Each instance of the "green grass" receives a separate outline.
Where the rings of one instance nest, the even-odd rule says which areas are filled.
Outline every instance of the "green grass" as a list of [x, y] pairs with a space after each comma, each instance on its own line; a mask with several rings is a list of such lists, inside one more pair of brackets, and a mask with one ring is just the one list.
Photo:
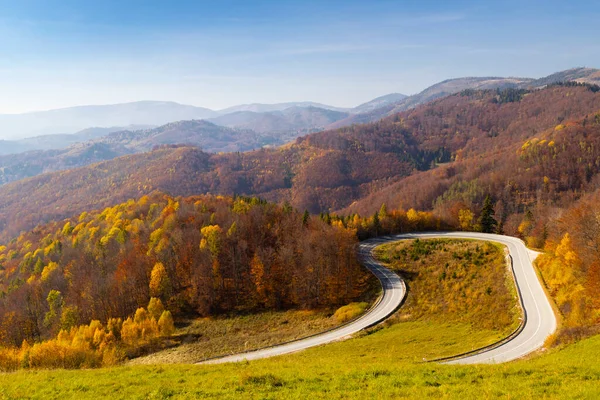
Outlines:
[[[195, 398], [310, 399], [455, 398], [468, 399], [491, 398], [584, 398], [595, 399], [600, 397], [600, 367], [596, 361], [600, 356], [600, 337], [591, 338], [561, 350], [553, 349], [531, 359], [501, 365], [453, 366], [422, 362], [425, 360], [461, 352], [478, 343], [483, 343], [498, 335], [502, 330], [484, 328], [474, 320], [480, 315], [475, 307], [465, 314], [460, 312], [443, 322], [443, 309], [428, 315], [418, 313], [420, 304], [428, 304], [431, 299], [413, 303], [413, 316], [396, 317], [392, 322], [363, 333], [353, 339], [277, 358], [227, 365], [184, 365], [126, 366], [107, 369], [76, 371], [23, 371], [0, 376], [0, 398], [35, 398], [44, 399], [63, 398], [164, 399]], [[413, 288], [419, 280], [412, 279]], [[450, 297], [447, 301], [461, 299]]]
[[449, 398], [598, 398], [600, 394], [600, 367], [596, 361], [600, 355], [600, 337], [589, 339], [567, 348], [532, 360], [492, 366], [451, 366], [413, 362], [418, 354], [438, 354], [450, 343], [463, 339], [470, 331], [463, 326], [448, 326], [413, 322], [404, 324], [398, 324], [367, 336], [283, 357], [233, 365], [201, 366], [187, 365], [119, 367], [110, 369], [79, 371], [51, 371], [19, 372], [0, 376], [0, 398], [114, 398], [144, 399], [149, 398], [312, 398]]

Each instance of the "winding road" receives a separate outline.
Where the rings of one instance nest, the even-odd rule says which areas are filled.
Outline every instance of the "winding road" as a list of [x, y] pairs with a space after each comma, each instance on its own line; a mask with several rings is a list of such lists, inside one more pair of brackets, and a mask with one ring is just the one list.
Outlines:
[[260, 350], [223, 357], [202, 362], [202, 364], [211, 364], [235, 362], [260, 359], [297, 352], [308, 348], [346, 339], [358, 332], [381, 322], [395, 312], [402, 304], [406, 296], [406, 287], [402, 279], [395, 273], [387, 269], [373, 258], [372, 251], [377, 246], [389, 242], [407, 239], [446, 238], [458, 238], [484, 240], [496, 242], [506, 245], [513, 260], [513, 270], [525, 313], [524, 327], [512, 339], [492, 348], [473, 354], [445, 362], [451, 364], [501, 363], [520, 358], [542, 347], [546, 338], [556, 330], [557, 323], [553, 310], [533, 267], [531, 253], [520, 239], [500, 235], [463, 232], [436, 232], [393, 235], [371, 239], [360, 243], [359, 256], [361, 263], [367, 268], [380, 280], [383, 290], [382, 294], [376, 303], [369, 311], [359, 318], [338, 328], [306, 338]]

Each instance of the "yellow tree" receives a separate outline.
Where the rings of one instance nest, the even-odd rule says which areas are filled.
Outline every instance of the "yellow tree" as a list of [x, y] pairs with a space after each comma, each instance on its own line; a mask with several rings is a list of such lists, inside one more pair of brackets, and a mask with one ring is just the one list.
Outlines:
[[213, 262], [212, 268], [213, 272], [213, 285], [215, 289], [224, 288], [224, 282], [223, 275], [221, 271], [221, 266], [219, 262], [219, 257], [221, 250], [221, 236], [222, 230], [219, 225], [209, 225], [201, 228], [201, 233], [203, 237], [200, 244], [200, 249], [208, 249], [211, 254]]
[[175, 329], [173, 318], [171, 313], [167, 310], [162, 313], [158, 321], [159, 331], [162, 336], [170, 336], [174, 333]]
[[472, 229], [472, 224], [474, 216], [471, 210], [469, 209], [461, 209], [463, 210], [459, 210], [458, 217], [461, 230], [466, 231], [468, 231]]
[[265, 276], [265, 270], [264, 265], [258, 254], [255, 254], [250, 263], [251, 271], [250, 271], [255, 285], [258, 301], [264, 305], [268, 300], [266, 283]]
[[167, 272], [163, 264], [159, 262], [160, 263], [156, 263], [152, 270], [151, 275], [150, 284], [149, 284], [151, 295], [154, 297], [164, 297], [168, 296], [171, 287], [171, 283]]
[[157, 297], [152, 297], [149, 302], [148, 307], [148, 313], [157, 321], [159, 320], [162, 314], [165, 310], [163, 304], [160, 299], [156, 298]]

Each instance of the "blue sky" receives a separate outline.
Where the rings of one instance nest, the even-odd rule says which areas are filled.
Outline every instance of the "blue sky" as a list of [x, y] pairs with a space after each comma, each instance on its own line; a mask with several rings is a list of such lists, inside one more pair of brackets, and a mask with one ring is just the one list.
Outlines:
[[88, 104], [102, 104], [144, 100], [169, 100], [217, 109], [241, 103], [310, 100], [341, 106], [352, 106], [390, 92], [415, 93], [443, 79], [464, 76], [519, 76], [538, 77], [576, 66], [600, 67], [600, 2], [596, 1], [342, 1], [232, 1], [66, 0], [58, 1], [0, 1], [0, 113], [12, 113]]

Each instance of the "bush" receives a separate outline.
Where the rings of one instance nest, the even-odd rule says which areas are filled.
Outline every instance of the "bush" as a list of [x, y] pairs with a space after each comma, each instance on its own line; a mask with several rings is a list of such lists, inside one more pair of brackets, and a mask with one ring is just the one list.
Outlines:
[[354, 302], [340, 308], [335, 312], [333, 316], [339, 323], [343, 323], [351, 320], [357, 317], [363, 313], [366, 309], [368, 307], [368, 303], [364, 302], [359, 302], [361, 303]]
[[15, 371], [19, 368], [21, 364], [21, 360], [19, 352], [17, 349], [9, 348], [0, 348], [0, 372], [10, 372]]
[[[175, 330], [173, 319], [170, 311], [162, 311], [158, 322], [145, 308], [139, 308], [136, 312], [134, 318], [130, 317], [125, 320], [110, 318], [105, 326], [98, 320], [91, 321], [89, 325], [84, 325], [60, 330], [56, 338], [30, 345], [25, 340], [21, 347], [9, 348], [0, 348], [0, 372], [9, 372], [21, 369], [46, 369], [61, 368], [68, 369], [91, 368], [116, 365], [125, 358], [128, 353], [133, 354], [143, 347], [154, 344], [160, 336], [171, 336]], [[149, 307], [154, 313], [163, 308], [161, 301], [154, 298]]]

